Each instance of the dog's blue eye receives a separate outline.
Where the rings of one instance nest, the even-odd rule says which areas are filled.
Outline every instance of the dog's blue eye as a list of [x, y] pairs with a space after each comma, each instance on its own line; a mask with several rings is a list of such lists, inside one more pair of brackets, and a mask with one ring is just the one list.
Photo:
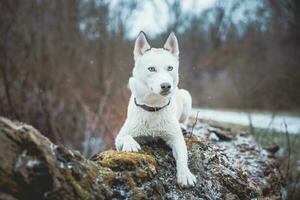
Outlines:
[[151, 72], [156, 72], [156, 71], [155, 67], [148, 67], [148, 70]]
[[173, 67], [172, 66], [168, 66], [167, 70], [168, 68], [168, 71], [172, 71], [173, 69]]

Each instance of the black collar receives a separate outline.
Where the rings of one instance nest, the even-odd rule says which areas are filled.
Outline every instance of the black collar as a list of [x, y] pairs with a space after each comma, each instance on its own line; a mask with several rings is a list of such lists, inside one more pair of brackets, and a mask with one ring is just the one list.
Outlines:
[[161, 107], [151, 107], [144, 104], [138, 104], [136, 100], [136, 98], [134, 98], [135, 105], [140, 107], [149, 112], [156, 112], [166, 107], [170, 104], [170, 99], [169, 102], [167, 104]]

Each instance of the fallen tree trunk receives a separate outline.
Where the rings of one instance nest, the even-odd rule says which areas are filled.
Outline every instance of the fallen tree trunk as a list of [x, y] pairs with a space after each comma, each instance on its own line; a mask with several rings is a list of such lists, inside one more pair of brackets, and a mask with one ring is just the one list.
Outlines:
[[[189, 166], [191, 170], [197, 177], [198, 184], [193, 188], [181, 188], [176, 183], [175, 163], [170, 149], [160, 140], [150, 140], [143, 138], [138, 141], [142, 144], [142, 151], [138, 153], [128, 153], [109, 150], [95, 155], [89, 159], [84, 158], [80, 153], [52, 143], [31, 126], [20, 123], [16, 123], [4, 118], [0, 118], [0, 199], [126, 199], [245, 199], [262, 198], [279, 199], [284, 198], [283, 193], [282, 179], [276, 163], [274, 156], [261, 148], [249, 135], [232, 136], [228, 130], [223, 130], [198, 123], [193, 129], [195, 134], [185, 134], [189, 155]], [[212, 138], [210, 134], [216, 134]], [[214, 142], [209, 139], [218, 140]], [[226, 134], [231, 135], [226, 138]]]

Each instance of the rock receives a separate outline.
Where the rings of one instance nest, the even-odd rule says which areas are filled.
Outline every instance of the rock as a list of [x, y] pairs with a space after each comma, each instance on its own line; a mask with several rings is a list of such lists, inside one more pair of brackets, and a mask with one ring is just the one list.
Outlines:
[[219, 141], [220, 140], [218, 136], [216, 134], [212, 132], [211, 134], [210, 132], [209, 139], [209, 140], [214, 141]]
[[20, 123], [16, 123], [4, 118], [0, 118], [0, 199], [138, 199], [265, 199], [278, 199], [283, 198], [284, 189], [281, 175], [276, 164], [277, 160], [266, 152], [249, 136], [236, 136], [227, 141], [212, 142], [208, 140], [206, 136], [186, 134], [185, 139], [187, 144], [189, 156], [189, 166], [191, 170], [197, 177], [198, 184], [193, 188], [181, 188], [176, 182], [176, 165], [170, 149], [161, 139], [137, 138], [143, 150], [138, 153], [119, 152], [112, 150], [101, 152], [88, 159], [84, 158], [79, 152], [68, 149], [62, 146], [56, 146], [31, 126]]
[[214, 134], [221, 140], [223, 140], [227, 141], [232, 139], [233, 137], [229, 131], [225, 131], [219, 128], [214, 127], [210, 127], [209, 129], [208, 127], [208, 131], [212, 134]]
[[280, 147], [278, 145], [268, 146], [265, 145], [261, 147], [265, 148], [264, 149], [273, 154], [274, 154], [279, 151]]
[[9, 197], [4, 199], [91, 199], [106, 199], [112, 197], [112, 190], [104, 183], [113, 173], [111, 169], [103, 167], [89, 160], [83, 158], [78, 152], [69, 150], [61, 146], [57, 146], [52, 143], [45, 137], [40, 134], [37, 130], [30, 126], [23, 124], [14, 123], [4, 118], [0, 118], [0, 196], [5, 197]]

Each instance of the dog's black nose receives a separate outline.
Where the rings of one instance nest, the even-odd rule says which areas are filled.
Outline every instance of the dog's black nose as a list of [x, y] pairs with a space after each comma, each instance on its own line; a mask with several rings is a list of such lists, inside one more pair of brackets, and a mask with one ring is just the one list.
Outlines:
[[166, 82], [165, 82], [160, 85], [163, 92], [164, 91], [165, 92], [170, 90], [171, 88], [171, 84]]

